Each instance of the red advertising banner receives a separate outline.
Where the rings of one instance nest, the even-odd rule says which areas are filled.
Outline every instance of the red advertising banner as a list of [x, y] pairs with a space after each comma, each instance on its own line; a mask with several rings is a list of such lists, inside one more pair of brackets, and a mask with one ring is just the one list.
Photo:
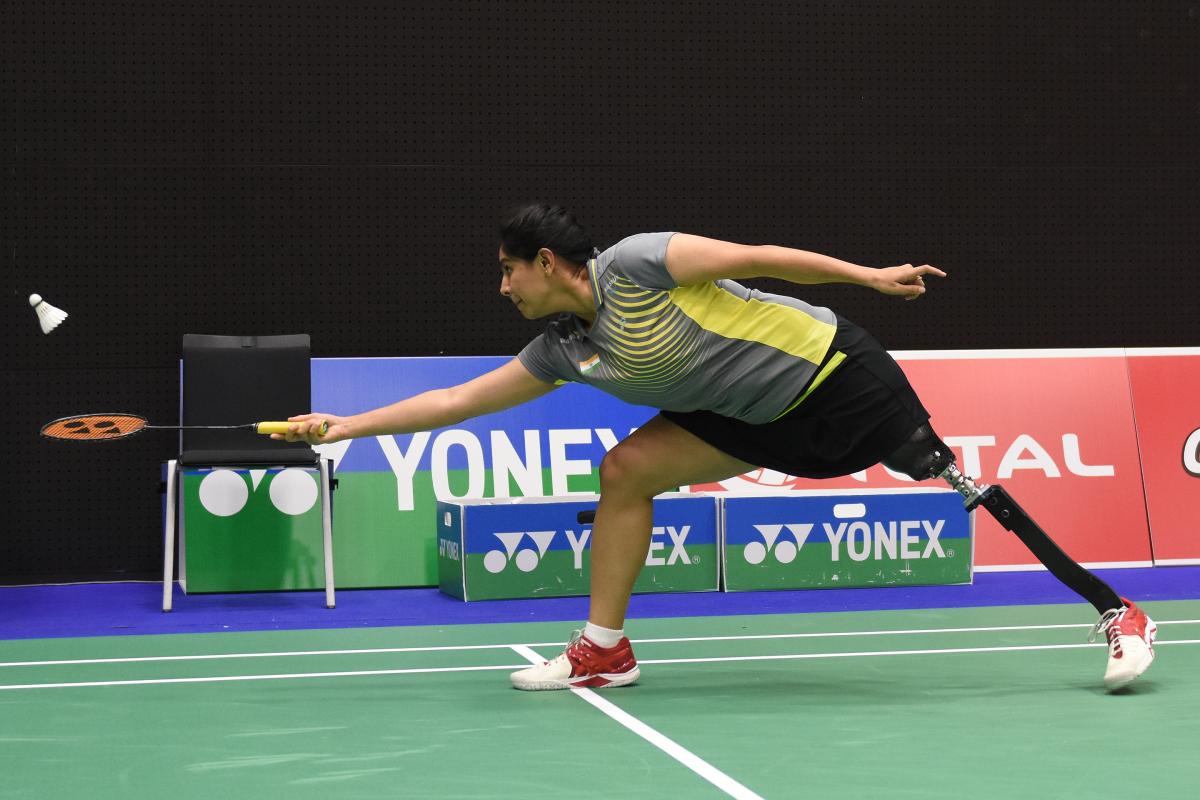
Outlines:
[[1141, 455], [1147, 507], [1155, 564], [1200, 563], [1200, 401], [1200, 349], [1129, 350], [1128, 366]]
[[[898, 360], [932, 417], [931, 425], [956, 453], [960, 469], [985, 483], [1001, 483], [1068, 554], [1082, 563], [1117, 566], [1151, 565], [1150, 542], [1124, 350], [1093, 351], [965, 351], [895, 353]], [[691, 487], [695, 490], [725, 490], [740, 493], [759, 493], [784, 489], [891, 488], [913, 484], [879, 465], [852, 476], [824, 481], [801, 480], [763, 470], [716, 484]], [[976, 515], [975, 565], [984, 568], [1029, 568], [1039, 563], [1018, 540], [981, 509]]]

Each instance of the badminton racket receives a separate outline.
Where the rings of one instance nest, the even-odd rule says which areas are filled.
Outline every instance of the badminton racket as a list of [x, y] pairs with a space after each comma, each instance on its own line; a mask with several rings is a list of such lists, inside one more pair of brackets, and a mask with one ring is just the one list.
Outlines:
[[[152, 425], [142, 416], [124, 413], [101, 413], [71, 416], [57, 419], [45, 424], [40, 430], [43, 437], [60, 440], [85, 441], [111, 440], [131, 436], [145, 430], [250, 430], [260, 434], [286, 434], [290, 423], [285, 421], [272, 421], [233, 425]], [[318, 433], [323, 436], [328, 430], [328, 423], [324, 422]]]

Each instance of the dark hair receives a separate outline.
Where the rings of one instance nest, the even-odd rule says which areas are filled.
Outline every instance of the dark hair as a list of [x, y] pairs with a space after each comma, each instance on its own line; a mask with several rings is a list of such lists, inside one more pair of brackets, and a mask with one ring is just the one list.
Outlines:
[[533, 261], [541, 248], [547, 248], [566, 261], [576, 270], [582, 269], [588, 260], [594, 256], [594, 249], [590, 235], [563, 206], [535, 203], [514, 209], [501, 224], [500, 232], [501, 244], [506, 254], [524, 261]]

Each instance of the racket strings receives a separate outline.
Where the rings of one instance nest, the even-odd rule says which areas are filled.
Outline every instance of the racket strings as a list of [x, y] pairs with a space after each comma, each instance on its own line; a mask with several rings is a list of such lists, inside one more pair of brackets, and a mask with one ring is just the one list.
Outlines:
[[120, 414], [103, 414], [99, 415], [84, 415], [56, 420], [45, 425], [42, 429], [42, 435], [52, 438], [76, 440], [94, 440], [118, 438], [136, 433], [146, 427], [147, 421], [143, 418], [134, 415]]

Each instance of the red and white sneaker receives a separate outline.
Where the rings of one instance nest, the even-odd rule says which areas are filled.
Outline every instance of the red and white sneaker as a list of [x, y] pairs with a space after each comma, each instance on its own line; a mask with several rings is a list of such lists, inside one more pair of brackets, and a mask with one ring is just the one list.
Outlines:
[[1123, 608], [1107, 610], [1093, 628], [1088, 642], [1094, 641], [1099, 633], [1105, 633], [1109, 644], [1109, 655], [1104, 679], [1105, 687], [1111, 691], [1127, 685], [1143, 673], [1150, 666], [1155, 656], [1153, 645], [1158, 627], [1146, 614], [1131, 601], [1122, 596]]
[[640, 674], [629, 639], [623, 637], [613, 648], [602, 648], [583, 635], [581, 630], [575, 630], [563, 653], [553, 659], [510, 674], [514, 688], [525, 690], [550, 690], [576, 688], [609, 688], [635, 683]]

